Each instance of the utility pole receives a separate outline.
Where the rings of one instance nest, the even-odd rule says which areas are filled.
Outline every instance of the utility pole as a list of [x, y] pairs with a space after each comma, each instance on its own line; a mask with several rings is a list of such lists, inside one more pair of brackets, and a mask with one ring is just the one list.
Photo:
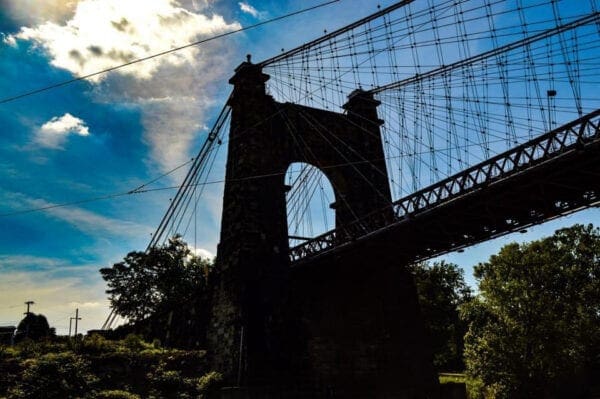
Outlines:
[[[27, 311], [24, 313], [26, 318], [31, 314], [30, 311], [30, 306], [34, 304], [35, 304], [35, 302], [30, 300], [28, 301], [26, 301], [25, 304], [27, 307]], [[28, 321], [26, 324], [25, 336], [28, 337], [29, 337], [30, 324]]]
[[30, 314], [30, 306], [34, 304], [35, 304], [35, 302], [30, 300], [31, 301], [26, 301], [25, 304], [27, 307], [27, 311], [23, 314], [28, 315]]
[[72, 326], [72, 322], [75, 318], [74, 317], [70, 317], [69, 322], [69, 332], [68, 336], [70, 337], [71, 336]]
[[74, 320], [75, 318], [75, 331], [74, 333], [76, 338], [78, 331], [78, 321], [82, 319], [79, 317], [78, 308], [76, 308], [76, 314]]
[[76, 310], [76, 314], [75, 318], [73, 318], [75, 321], [75, 327], [74, 336], [77, 337], [78, 329], [78, 321], [82, 319], [79, 317], [78, 308]]

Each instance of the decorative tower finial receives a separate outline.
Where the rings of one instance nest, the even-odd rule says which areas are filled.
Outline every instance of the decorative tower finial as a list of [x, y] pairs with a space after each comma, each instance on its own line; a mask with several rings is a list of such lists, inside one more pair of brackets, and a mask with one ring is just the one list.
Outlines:
[[248, 64], [249, 63], [251, 63], [251, 54], [247, 54], [246, 56]]

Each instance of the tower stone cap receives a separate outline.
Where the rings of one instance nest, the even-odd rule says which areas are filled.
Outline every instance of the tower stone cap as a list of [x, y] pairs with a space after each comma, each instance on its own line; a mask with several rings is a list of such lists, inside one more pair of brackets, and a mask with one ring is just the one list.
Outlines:
[[344, 110], [350, 108], [355, 104], [362, 103], [368, 103], [377, 106], [381, 104], [381, 102], [375, 99], [372, 93], [368, 91], [361, 89], [356, 89], [348, 95], [348, 99], [347, 103], [343, 105]]
[[243, 80], [250, 80], [257, 81], [263, 83], [269, 80], [270, 76], [262, 72], [262, 67], [257, 64], [253, 64], [251, 61], [250, 55], [247, 55], [247, 60], [238, 65], [235, 69], [235, 74], [229, 81], [230, 84], [235, 84]]

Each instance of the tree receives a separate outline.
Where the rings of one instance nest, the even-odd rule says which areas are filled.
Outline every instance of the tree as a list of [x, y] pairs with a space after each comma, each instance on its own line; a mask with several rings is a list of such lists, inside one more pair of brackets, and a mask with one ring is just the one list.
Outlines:
[[[577, 225], [556, 231], [553, 236], [526, 244], [508, 244], [488, 261], [475, 267], [475, 275], [479, 284], [479, 297], [463, 308], [463, 317], [471, 322], [466, 336], [465, 357], [468, 373], [479, 380], [498, 398], [562, 397], [575, 397], [574, 385], [586, 385], [580, 381], [593, 364], [597, 364], [600, 345], [600, 231], [592, 226]], [[569, 389], [568, 394], [560, 390]]]
[[159, 338], [165, 341], [170, 340], [172, 344], [180, 338], [192, 343], [192, 337], [197, 334], [190, 331], [199, 327], [198, 323], [203, 323], [208, 310], [206, 305], [208, 298], [208, 280], [212, 266], [212, 261], [193, 255], [185, 242], [178, 236], [174, 236], [164, 246], [152, 248], [146, 252], [129, 252], [122, 262], [116, 263], [111, 268], [104, 268], [99, 271], [109, 287], [106, 291], [109, 296], [112, 309], [118, 314], [139, 326], [145, 325], [149, 331], [150, 338]]
[[34, 340], [38, 340], [55, 336], [55, 329], [50, 327], [48, 322], [45, 316], [41, 314], [36, 314], [29, 312], [20, 322], [17, 328], [15, 339], [17, 342], [27, 338]]
[[431, 264], [419, 263], [411, 266], [411, 270], [414, 275], [422, 314], [425, 322], [429, 328], [433, 345], [434, 365], [438, 371], [464, 371], [463, 357], [464, 337], [466, 330], [466, 325], [459, 317], [459, 307], [471, 299], [471, 290], [465, 282], [463, 271], [457, 265], [442, 261]]

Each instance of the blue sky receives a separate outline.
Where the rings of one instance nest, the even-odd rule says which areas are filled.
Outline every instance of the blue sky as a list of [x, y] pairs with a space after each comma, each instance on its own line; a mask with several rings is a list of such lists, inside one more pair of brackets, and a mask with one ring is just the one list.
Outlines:
[[[97, 270], [120, 260], [128, 251], [144, 249], [174, 193], [169, 190], [126, 196], [27, 213], [17, 212], [128, 191], [180, 165], [195, 154], [229, 92], [228, 79], [236, 65], [252, 52], [254, 60], [264, 59], [316, 37], [325, 29], [330, 31], [376, 10], [376, 3], [385, 6], [393, 1], [343, 0], [328, 7], [130, 67], [0, 105], [0, 324], [16, 324], [22, 315], [25, 300], [35, 300], [33, 311], [45, 314], [60, 333], [65, 333], [76, 306], [80, 308], [83, 330], [98, 328], [108, 314], [105, 287]], [[125, 60], [168, 49], [320, 3], [316, 1], [283, 1], [155, 0], [142, 2], [133, 0], [0, 0], [0, 97], [5, 98], [116, 65]], [[593, 209], [531, 229], [528, 233], [508, 236], [444, 258], [464, 266], [471, 284], [471, 267], [512, 240], [528, 240], [551, 234], [554, 229], [577, 222], [588, 223], [598, 219], [598, 211]], [[218, 238], [220, 185], [207, 192], [207, 202], [201, 206], [203, 223], [196, 246], [205, 253], [214, 254]], [[166, 187], [179, 183], [183, 173], [174, 173], [154, 183], [151, 187]]]

